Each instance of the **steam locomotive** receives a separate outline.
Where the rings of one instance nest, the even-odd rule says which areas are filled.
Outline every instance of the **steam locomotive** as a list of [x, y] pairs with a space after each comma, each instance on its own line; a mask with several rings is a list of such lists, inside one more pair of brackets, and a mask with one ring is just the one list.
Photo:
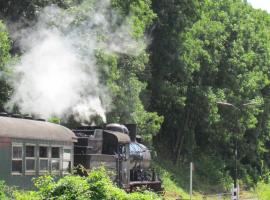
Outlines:
[[24, 189], [33, 189], [32, 178], [49, 173], [59, 177], [70, 173], [75, 166], [81, 165], [86, 169], [90, 170], [97, 167], [103, 166], [113, 173], [112, 179], [116, 182], [118, 186], [128, 191], [132, 191], [138, 187], [144, 186], [155, 191], [161, 191], [161, 182], [150, 168], [151, 155], [149, 149], [140, 142], [140, 138], [136, 134], [136, 124], [130, 124], [123, 125], [117, 124], [109, 124], [103, 127], [91, 126], [84, 126], [71, 130], [63, 126], [41, 120], [35, 120], [30, 117], [22, 117], [18, 115], [14, 115], [10, 116], [5, 113], [0, 113], [0, 180], [4, 180], [7, 184], [17, 186]]
[[161, 191], [161, 182], [156, 175], [154, 171], [150, 168], [151, 156], [149, 149], [140, 142], [140, 138], [136, 133], [136, 124], [128, 124], [124, 125], [116, 124], [109, 124], [104, 127], [88, 126], [78, 128], [73, 130], [77, 137], [78, 141], [74, 146], [74, 166], [82, 165], [87, 169], [91, 169], [103, 165], [110, 171], [116, 172], [113, 178], [118, 186], [128, 191], [133, 191], [135, 188], [144, 186], [155, 191]]

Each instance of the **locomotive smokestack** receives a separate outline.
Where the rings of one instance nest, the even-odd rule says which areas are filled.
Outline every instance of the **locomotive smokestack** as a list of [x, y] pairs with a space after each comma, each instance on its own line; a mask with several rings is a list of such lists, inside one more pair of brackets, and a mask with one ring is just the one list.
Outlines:
[[129, 135], [132, 142], [135, 142], [136, 141], [137, 129], [137, 124], [126, 124], [124, 125], [128, 128], [129, 132]]

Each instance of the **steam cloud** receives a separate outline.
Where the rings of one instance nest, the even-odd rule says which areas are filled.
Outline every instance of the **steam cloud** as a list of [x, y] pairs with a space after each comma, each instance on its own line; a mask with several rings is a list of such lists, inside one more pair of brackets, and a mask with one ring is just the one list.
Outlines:
[[18, 105], [22, 113], [32, 113], [40, 116], [46, 118], [53, 116], [64, 117], [69, 113], [75, 115], [77, 121], [89, 121], [92, 115], [100, 115], [105, 122], [105, 113], [111, 107], [110, 94], [106, 87], [100, 83], [96, 58], [95, 56], [96, 50], [100, 49], [114, 53], [122, 53], [136, 55], [144, 48], [143, 43], [132, 38], [130, 33], [131, 27], [127, 21], [120, 18], [110, 5], [110, 1], [98, 1], [94, 5], [92, 1], [84, 1], [79, 7], [84, 9], [76, 10], [77, 6], [69, 10], [63, 10], [53, 5], [46, 8], [40, 12], [38, 21], [33, 27], [22, 30], [13, 34], [14, 38], [19, 41], [23, 54], [18, 63], [13, 67], [14, 74], [8, 79], [15, 90], [10, 100], [6, 105], [6, 109], [11, 109], [14, 105]]

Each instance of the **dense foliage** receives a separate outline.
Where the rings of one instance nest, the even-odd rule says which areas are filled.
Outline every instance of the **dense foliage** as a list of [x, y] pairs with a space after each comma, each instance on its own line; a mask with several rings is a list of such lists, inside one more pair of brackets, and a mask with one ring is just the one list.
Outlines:
[[51, 4], [55, 4], [61, 7], [67, 8], [68, 6], [72, 5], [76, 2], [80, 2], [75, 0], [74, 1], [66, 0], [27, 0], [19, 2], [15, 0], [8, 0], [6, 1], [1, 1], [0, 4], [0, 16], [13, 22], [17, 22], [20, 20], [26, 22], [24, 23], [28, 23], [27, 20], [34, 20], [40, 10], [44, 7]]
[[9, 52], [11, 47], [10, 46], [10, 42], [7, 31], [6, 26], [2, 23], [4, 22], [0, 21], [0, 110], [4, 109], [3, 108], [3, 105], [7, 100], [10, 88], [9, 88], [7, 83], [4, 77], [4, 72], [7, 72], [8, 70], [6, 66], [6, 65], [10, 58], [10, 56]]
[[[112, 122], [127, 123], [137, 123], [141, 134], [149, 143], [153, 134], [157, 133], [163, 120], [156, 112], [148, 112], [145, 108], [145, 102], [141, 97], [146, 87], [148, 78], [146, 74], [149, 57], [148, 53], [143, 48], [137, 53], [116, 54], [109, 52], [105, 52], [104, 50], [97, 47], [96, 54], [98, 62], [101, 82], [107, 87], [110, 93], [109, 95], [113, 104], [106, 117], [108, 123]], [[79, 25], [85, 22], [85, 12], [91, 11], [91, 6], [99, 2], [94, 0], [77, 1], [73, 0], [31, 1], [18, 2], [10, 0], [3, 2], [1, 14], [6, 19], [11, 22], [11, 29], [14, 23], [19, 22], [16, 26], [23, 27], [28, 27], [35, 23], [36, 18], [40, 12], [45, 6], [53, 4], [65, 9], [72, 14], [76, 14], [76, 18], [73, 24], [74, 28]], [[144, 40], [144, 34], [147, 27], [149, 27], [155, 16], [151, 8], [151, 0], [129, 1], [115, 0], [111, 2], [112, 8], [120, 15], [118, 24], [128, 23], [132, 29], [129, 30], [132, 37], [139, 42]], [[16, 40], [12, 47], [12, 54], [21, 54]], [[94, 122], [98, 124], [102, 122], [99, 119], [93, 118]], [[8, 91], [1, 89], [6, 96]], [[5, 51], [9, 52], [8, 47]], [[3, 101], [7, 101], [5, 97]]]
[[270, 193], [270, 189], [269, 191], [270, 186], [268, 182], [268, 184], [262, 183], [264, 182], [259, 182], [257, 186], [256, 191], [255, 191], [258, 196], [259, 199], [261, 200], [265, 200], [269, 199]]
[[[141, 98], [142, 94], [146, 87], [146, 83], [149, 78], [148, 70], [149, 54], [144, 50], [138, 55], [126, 55], [101, 57], [111, 66], [112, 71], [109, 71], [107, 82], [112, 92], [113, 96], [114, 107], [111, 112], [108, 113], [108, 121], [112, 122], [131, 123], [137, 123], [139, 126], [139, 132], [146, 140], [150, 141], [151, 137], [159, 131], [160, 126], [163, 121], [162, 117], [158, 116], [156, 112], [147, 112], [145, 109], [144, 104], [146, 104], [146, 100]], [[122, 11], [123, 15], [131, 15], [131, 21], [133, 29], [133, 36], [138, 39], [143, 39], [145, 30], [151, 23], [155, 16], [155, 15], [151, 9], [151, 1], [147, 0], [135, 0], [133, 1], [113, 0], [112, 5]]]
[[2, 181], [0, 181], [0, 199], [6, 200], [7, 198], [8, 200], [8, 196], [6, 190], [6, 186], [4, 182]]
[[12, 189], [8, 191], [4, 183], [1, 182], [0, 187], [0, 197], [7, 200], [11, 199], [20, 200], [59, 200], [102, 200], [143, 200], [162, 199], [156, 194], [148, 191], [136, 192], [129, 194], [124, 191], [113, 184], [104, 168], [94, 170], [86, 177], [82, 177], [73, 175], [69, 175], [56, 181], [54, 177], [48, 175], [42, 176], [34, 180], [37, 191], [29, 191], [23, 192], [18, 190]]
[[[193, 22], [191, 26], [188, 22], [177, 30], [175, 25], [165, 29], [156, 29], [157, 41], [160, 34], [165, 34], [169, 41], [173, 39], [173, 44], [165, 48], [157, 48], [156, 45], [162, 42], [153, 43], [153, 68], [154, 74], [152, 88], [157, 91], [152, 99], [154, 107], [158, 109], [160, 114], [165, 116], [165, 122], [159, 140], [162, 141], [166, 140], [170, 147], [169, 151], [174, 155], [170, 158], [176, 162], [185, 163], [194, 160], [199, 175], [210, 180], [210, 185], [217, 183], [226, 184], [229, 170], [231, 177], [235, 176], [234, 152], [237, 144], [238, 151], [237, 164], [239, 171], [239, 178], [243, 179], [246, 184], [251, 184], [262, 178], [269, 169], [268, 153], [269, 149], [269, 133], [268, 129], [269, 113], [269, 72], [269, 14], [259, 10], [255, 10], [248, 4], [240, 0], [213, 1], [207, 0], [199, 5], [198, 17]], [[172, 7], [167, 9], [178, 9], [177, 17], [183, 15], [191, 4], [197, 5], [196, 1], [192, 1], [180, 8]], [[166, 26], [173, 20], [164, 15], [164, 7], [156, 7], [160, 13], [160, 20], [168, 20], [159, 26]], [[186, 15], [190, 16], [189, 21], [194, 18], [195, 11], [189, 10]], [[162, 6], [159, 0], [156, 5]], [[161, 55], [167, 55], [165, 60]], [[159, 87], [165, 91], [160, 92]], [[154, 85], [158, 79], [158, 85]], [[172, 50], [170, 54], [168, 50]]]

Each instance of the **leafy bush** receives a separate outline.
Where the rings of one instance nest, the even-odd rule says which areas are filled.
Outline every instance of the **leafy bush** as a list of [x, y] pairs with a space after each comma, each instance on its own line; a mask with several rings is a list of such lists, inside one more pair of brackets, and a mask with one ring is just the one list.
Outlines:
[[115, 186], [111, 180], [110, 179], [104, 168], [100, 168], [91, 172], [87, 178], [91, 192], [91, 199], [96, 200], [104, 199], [105, 200], [148, 200], [159, 199], [159, 196], [152, 192], [146, 191], [140, 192], [136, 192], [129, 194], [127, 193], [123, 190]]
[[195, 185], [201, 189], [205, 191], [207, 191], [210, 187], [213, 192], [226, 191], [230, 191], [231, 186], [232, 188], [233, 181], [227, 169], [226, 168], [226, 164], [223, 160], [218, 157], [214, 156], [201, 155], [197, 162], [194, 163], [196, 172], [194, 174], [194, 179], [196, 180], [194, 184]]
[[108, 199], [108, 193], [107, 193], [109, 186], [113, 185], [112, 184], [111, 181], [107, 175], [104, 168], [99, 169], [101, 170], [95, 170], [91, 172], [87, 178], [87, 183], [88, 181], [90, 191], [92, 192], [92, 196], [91, 199], [95, 200], [104, 199]]
[[14, 191], [13, 195], [14, 197], [14, 199], [19, 200], [39, 200], [41, 199], [38, 194], [37, 192], [33, 192], [33, 191], [28, 192]]
[[38, 178], [34, 180], [35, 184], [35, 185], [38, 189], [37, 193], [38, 195], [41, 199], [74, 200], [86, 200], [91, 198], [89, 187], [89, 185], [85, 179], [84, 177], [69, 175], [71, 176], [66, 176], [55, 182], [51, 176], [43, 176]]
[[259, 199], [262, 200], [269, 200], [270, 196], [270, 186], [269, 182], [268, 184], [261, 182], [260, 181], [257, 185], [256, 190], [256, 194], [257, 194]]
[[0, 198], [1, 200], [5, 200], [8, 199], [6, 192], [6, 186], [4, 182], [5, 181], [0, 181]]
[[42, 176], [36, 179], [34, 179], [34, 184], [35, 186], [38, 190], [37, 195], [38, 193], [38, 196], [42, 199], [49, 198], [51, 195], [51, 191], [53, 190], [54, 186], [54, 181], [52, 177], [48, 175], [44, 175], [46, 176]]
[[27, 192], [19, 191], [14, 191], [13, 195], [15, 200], [90, 200], [147, 200], [160, 199], [158, 195], [152, 192], [147, 191], [139, 192], [128, 194], [123, 190], [115, 186], [113, 182], [110, 179], [105, 169], [100, 167], [100, 169], [94, 170], [86, 177], [82, 177], [73, 175], [66, 176], [56, 181], [52, 176], [48, 175], [42, 176], [36, 179], [34, 179], [34, 183], [38, 191], [31, 191]]

